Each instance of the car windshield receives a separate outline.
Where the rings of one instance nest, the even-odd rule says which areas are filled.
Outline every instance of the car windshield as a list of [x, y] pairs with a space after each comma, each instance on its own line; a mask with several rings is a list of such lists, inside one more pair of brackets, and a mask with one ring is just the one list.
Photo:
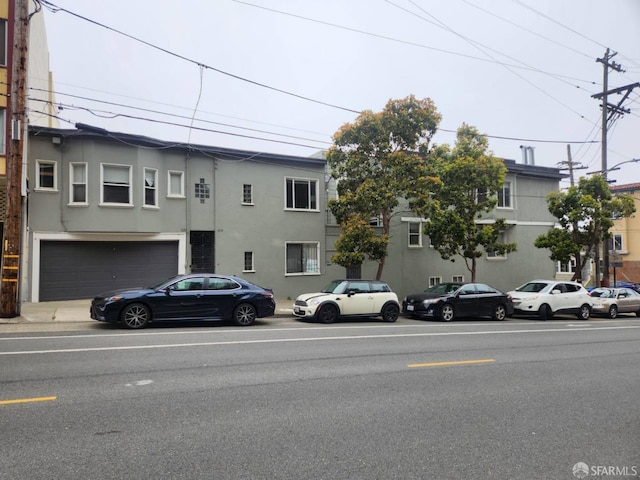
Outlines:
[[441, 283], [428, 288], [424, 291], [427, 293], [452, 293], [461, 287], [461, 284], [455, 283]]
[[597, 288], [591, 291], [591, 297], [609, 298], [613, 298], [614, 296], [614, 291], [610, 289], [602, 288]]
[[323, 293], [334, 293], [339, 294], [344, 293], [346, 288], [347, 282], [343, 280], [334, 280], [324, 287], [321, 291]]
[[538, 293], [545, 289], [548, 285], [547, 283], [539, 282], [530, 282], [528, 283], [523, 285], [517, 288], [516, 291], [521, 292], [531, 292]]
[[172, 283], [176, 280], [183, 276], [181, 275], [176, 275], [176, 276], [166, 279], [161, 282], [154, 285], [148, 288], [151, 289], [156, 290], [167, 284]]

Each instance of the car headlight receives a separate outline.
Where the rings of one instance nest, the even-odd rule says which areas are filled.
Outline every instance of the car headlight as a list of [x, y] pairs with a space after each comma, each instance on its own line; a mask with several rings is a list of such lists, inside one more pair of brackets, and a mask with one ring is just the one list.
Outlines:
[[522, 301], [529, 302], [537, 300], [538, 296], [537, 295], [533, 295], [533, 296], [524, 297], [520, 300]]
[[318, 305], [320, 303], [320, 299], [316, 298], [315, 298], [308, 300], [308, 304], [314, 305]]
[[119, 296], [111, 296], [113, 297], [109, 297], [105, 300], [108, 302], [116, 302], [121, 300], [125, 297]]
[[427, 299], [423, 301], [423, 303], [425, 306], [427, 305], [440, 303], [439, 302], [443, 300], [439, 298], [435, 298], [437, 299]]

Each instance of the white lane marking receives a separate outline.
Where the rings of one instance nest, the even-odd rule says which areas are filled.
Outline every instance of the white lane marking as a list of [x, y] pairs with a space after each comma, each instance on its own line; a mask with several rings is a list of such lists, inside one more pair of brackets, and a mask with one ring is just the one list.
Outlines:
[[125, 386], [129, 387], [134, 386], [144, 386], [153, 383], [153, 380], [140, 380], [135, 382], [126, 384]]
[[[0, 337], [0, 341], [31, 340], [79, 339], [86, 338], [98, 339], [116, 337], [158, 336], [167, 335], [194, 335], [236, 333], [247, 334], [269, 332], [279, 332], [327, 330], [331, 329], [335, 330], [339, 329], [346, 330], [371, 329], [436, 328], [467, 327], [471, 326], [494, 327], [519, 327], [525, 325], [541, 325], [545, 322], [503, 322], [482, 324], [476, 323], [425, 323], [381, 325], [372, 324], [364, 325], [329, 325], [309, 327], [298, 324], [290, 327], [278, 328], [271, 328], [259, 326], [254, 326], [249, 328], [241, 327], [234, 329], [203, 329], [198, 327], [194, 330], [184, 331], [169, 330], [165, 331], [147, 330], [139, 332], [101, 334], [63, 335], [15, 337]], [[604, 320], [597, 322], [597, 325], [612, 323], [621, 325], [622, 321]], [[596, 324], [585, 323], [578, 326], [591, 326]], [[557, 326], [564, 325], [558, 322]]]
[[379, 339], [384, 338], [419, 337], [457, 336], [466, 335], [492, 335], [499, 334], [532, 333], [572, 332], [581, 331], [640, 329], [640, 326], [625, 326], [613, 327], [579, 328], [570, 328], [527, 330], [497, 331], [455, 332], [440, 332], [401, 334], [373, 335], [333, 336], [317, 337], [285, 338], [274, 339], [242, 340], [207, 342], [201, 342], [174, 344], [152, 345], [142, 345], [86, 348], [41, 350], [4, 352], [0, 352], [0, 356], [55, 353], [70, 353], [104, 351], [141, 350], [150, 349], [210, 346], [244, 345], [253, 344], [286, 343], [343, 340]]

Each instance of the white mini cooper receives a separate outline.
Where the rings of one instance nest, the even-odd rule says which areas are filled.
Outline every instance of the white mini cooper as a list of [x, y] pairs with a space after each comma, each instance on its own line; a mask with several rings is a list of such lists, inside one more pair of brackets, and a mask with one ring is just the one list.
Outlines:
[[324, 323], [332, 323], [340, 317], [351, 317], [355, 316], [366, 317], [380, 316], [385, 322], [395, 322], [398, 317], [400, 308], [397, 296], [385, 282], [371, 280], [335, 280], [330, 283], [320, 292], [303, 294], [297, 297], [294, 304], [294, 315], [300, 318], [317, 319]]

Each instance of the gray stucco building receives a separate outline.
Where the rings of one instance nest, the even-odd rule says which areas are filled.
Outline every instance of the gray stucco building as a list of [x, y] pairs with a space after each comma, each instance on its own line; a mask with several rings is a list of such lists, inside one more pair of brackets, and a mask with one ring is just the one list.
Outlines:
[[[344, 268], [331, 264], [330, 260], [339, 231], [327, 211], [327, 201], [335, 192], [324, 158], [290, 156], [162, 141], [142, 136], [108, 132], [95, 129], [73, 130], [31, 127], [28, 145], [28, 167], [29, 189], [22, 282], [22, 299], [30, 302], [85, 298], [110, 289], [152, 284], [178, 272], [203, 271], [233, 274], [274, 290], [276, 298], [293, 298], [301, 293], [318, 290], [331, 279], [345, 276]], [[557, 191], [562, 176], [557, 169], [520, 164], [507, 160], [508, 174], [496, 214], [509, 220], [506, 240], [518, 242], [518, 251], [504, 257], [486, 256], [478, 262], [478, 280], [508, 290], [532, 278], [555, 276], [555, 265], [548, 257], [548, 251], [535, 248], [532, 241], [553, 226], [555, 220], [547, 210], [545, 198], [550, 191]], [[452, 262], [442, 260], [421, 231], [421, 219], [401, 210], [394, 217], [392, 237], [383, 277], [400, 296], [426, 287], [431, 282], [470, 277], [461, 259]], [[376, 264], [363, 265], [363, 277], [375, 276]]]

